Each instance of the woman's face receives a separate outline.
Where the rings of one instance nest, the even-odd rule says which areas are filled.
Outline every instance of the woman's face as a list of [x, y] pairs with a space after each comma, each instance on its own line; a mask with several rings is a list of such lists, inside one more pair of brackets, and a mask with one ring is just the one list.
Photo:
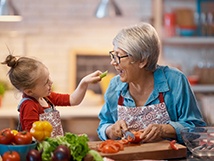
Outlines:
[[47, 68], [45, 67], [44, 66], [41, 70], [40, 68], [39, 77], [36, 82], [36, 85], [32, 90], [33, 95], [32, 96], [37, 99], [42, 98], [40, 97], [45, 97], [49, 95], [50, 95], [53, 82], [50, 79], [49, 72]]
[[[130, 56], [126, 57], [124, 57], [120, 59], [120, 63], [119, 64], [117, 63], [113, 60], [111, 61], [111, 65], [113, 65], [118, 72], [120, 76], [121, 81], [124, 82], [131, 82], [135, 80], [136, 79], [136, 75], [139, 75], [136, 73], [138, 73], [140, 68], [139, 67], [138, 63], [133, 61], [132, 57]], [[114, 58], [115, 56], [119, 56], [119, 57], [127, 55], [127, 53], [121, 49], [118, 48], [113, 50], [115, 51], [111, 54], [114, 54]]]

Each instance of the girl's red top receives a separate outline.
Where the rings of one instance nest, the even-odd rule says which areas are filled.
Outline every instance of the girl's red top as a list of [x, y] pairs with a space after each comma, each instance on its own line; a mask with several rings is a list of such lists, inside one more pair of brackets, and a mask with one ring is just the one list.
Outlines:
[[[34, 122], [39, 120], [39, 114], [40, 114], [44, 113], [44, 109], [48, 107], [42, 107], [39, 103], [38, 101], [31, 97], [24, 95], [23, 94], [23, 98], [28, 98], [30, 99], [26, 99], [21, 105], [19, 109], [20, 115], [20, 123], [23, 131], [24, 130], [30, 131], [31, 128], [33, 123]], [[54, 104], [52, 105], [59, 106], [70, 106], [70, 95], [68, 94], [61, 94], [52, 92], [47, 98]]]

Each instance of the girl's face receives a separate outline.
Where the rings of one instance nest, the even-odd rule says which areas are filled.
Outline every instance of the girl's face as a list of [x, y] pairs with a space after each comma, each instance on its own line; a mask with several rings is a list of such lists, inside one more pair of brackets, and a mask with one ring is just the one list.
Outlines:
[[[118, 72], [120, 76], [121, 81], [124, 82], [133, 82], [131, 81], [138, 79], [136, 78], [138, 75], [139, 69], [140, 69], [138, 65], [140, 65], [136, 62], [134, 62], [131, 56], [127, 56], [129, 57], [125, 57], [121, 59], [120, 58], [120, 62], [119, 64], [117, 63], [113, 60], [111, 61], [111, 65], [113, 65]], [[115, 48], [114, 51], [114, 55], [117, 56], [121, 57], [126, 55], [128, 54], [124, 51], [118, 48]]]
[[48, 69], [46, 67], [42, 67], [44, 68], [41, 68], [39, 73], [38, 78], [36, 82], [36, 86], [33, 88], [31, 90], [32, 93], [31, 96], [38, 100], [40, 98], [45, 97], [49, 95], [50, 95], [52, 87], [53, 82], [52, 82], [50, 78]]

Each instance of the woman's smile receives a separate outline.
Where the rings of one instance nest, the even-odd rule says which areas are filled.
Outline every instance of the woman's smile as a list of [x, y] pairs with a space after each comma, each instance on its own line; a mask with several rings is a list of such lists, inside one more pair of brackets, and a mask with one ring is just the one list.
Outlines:
[[116, 70], [120, 76], [123, 76], [125, 72], [123, 71], [125, 70], [120, 69], [116, 69]]

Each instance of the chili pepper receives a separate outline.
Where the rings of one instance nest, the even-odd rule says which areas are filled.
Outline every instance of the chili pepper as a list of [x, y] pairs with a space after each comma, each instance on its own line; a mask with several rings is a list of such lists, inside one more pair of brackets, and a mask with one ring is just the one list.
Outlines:
[[33, 123], [30, 132], [37, 141], [42, 141], [46, 138], [51, 136], [51, 131], [52, 133], [53, 128], [50, 122], [46, 121], [37, 121]]

